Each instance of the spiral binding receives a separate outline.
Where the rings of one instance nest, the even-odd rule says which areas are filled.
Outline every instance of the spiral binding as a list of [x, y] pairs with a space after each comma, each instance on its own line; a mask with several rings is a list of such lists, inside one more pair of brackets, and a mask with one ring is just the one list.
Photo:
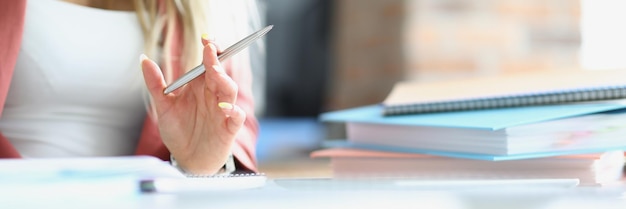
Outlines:
[[186, 174], [186, 177], [191, 178], [229, 178], [248, 177], [265, 177], [265, 174], [263, 173], [235, 173], [233, 174], [228, 174], [208, 175], [204, 175], [190, 174]]
[[443, 102], [424, 103], [420, 104], [393, 105], [385, 106], [382, 113], [386, 116], [425, 113], [471, 110], [497, 108], [544, 105], [565, 103], [617, 99], [626, 98], [626, 86], [607, 86], [609, 87], [590, 88], [567, 90], [551, 92], [546, 92], [523, 94], [505, 96], [488, 98], [481, 98]]

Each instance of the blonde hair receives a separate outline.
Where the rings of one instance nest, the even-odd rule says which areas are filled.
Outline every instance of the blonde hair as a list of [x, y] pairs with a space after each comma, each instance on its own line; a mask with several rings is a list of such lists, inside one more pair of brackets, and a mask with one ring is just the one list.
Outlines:
[[[191, 66], [200, 64], [202, 57], [201, 43], [199, 39], [201, 33], [208, 33], [208, 5], [197, 5], [207, 3], [209, 1], [191, 0], [134, 0], [134, 7], [141, 26], [144, 38], [144, 54], [158, 62], [161, 68], [166, 83], [171, 83], [186, 71], [192, 68]], [[154, 104], [153, 99], [144, 87], [144, 103], [149, 116], [155, 123], [158, 119]]]
[[167, 83], [171, 83], [181, 72], [175, 72], [180, 68], [184, 71], [189, 70], [202, 62], [202, 46], [200, 40], [200, 34], [207, 33], [212, 37], [211, 31], [209, 31], [209, 1], [199, 0], [134, 0], [135, 8], [144, 36], [144, 46], [145, 54], [151, 57], [157, 58], [160, 63], [165, 78]]

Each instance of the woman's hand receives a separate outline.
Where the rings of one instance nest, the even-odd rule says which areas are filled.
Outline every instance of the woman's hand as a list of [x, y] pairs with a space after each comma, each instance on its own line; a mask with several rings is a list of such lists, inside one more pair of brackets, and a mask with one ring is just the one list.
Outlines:
[[204, 45], [203, 58], [203, 64], [206, 70], [204, 75], [193, 80], [186, 85], [170, 94], [164, 95], [163, 90], [167, 87], [162, 72], [157, 64], [142, 55], [141, 64], [145, 81], [154, 103], [160, 134], [165, 145], [176, 160], [180, 168], [189, 173], [198, 174], [216, 174], [227, 160], [230, 154], [232, 145], [245, 120], [246, 114], [242, 109], [235, 105], [239, 86], [226, 74], [217, 57], [218, 50], [215, 44], [205, 39], [201, 39]]

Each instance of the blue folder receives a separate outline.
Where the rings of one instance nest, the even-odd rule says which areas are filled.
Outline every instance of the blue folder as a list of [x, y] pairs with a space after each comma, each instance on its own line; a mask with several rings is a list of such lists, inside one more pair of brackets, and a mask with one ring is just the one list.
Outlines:
[[[487, 130], [494, 131], [515, 126], [584, 115], [597, 113], [624, 112], [626, 105], [621, 103], [603, 102], [599, 103], [574, 103], [558, 105], [518, 107], [514, 108], [490, 109], [452, 112], [391, 116], [382, 116], [382, 106], [374, 105], [324, 113], [319, 117], [322, 122], [352, 122], [395, 125], [430, 126], [435, 127], [462, 128]], [[565, 155], [596, 153], [615, 150], [626, 150], [626, 146], [586, 149], [507, 155], [498, 155], [467, 153], [421, 149], [391, 146], [356, 143], [343, 140], [329, 140], [322, 145], [328, 147], [341, 147], [396, 152], [415, 153], [460, 158], [495, 161], [524, 159]]]
[[511, 108], [492, 109], [465, 111], [435, 113], [392, 116], [382, 116], [382, 106], [377, 105], [373, 105], [342, 110], [324, 113], [320, 115], [320, 120], [326, 122], [356, 122], [382, 124], [397, 125], [407, 125], [458, 128], [464, 128], [494, 130], [499, 130], [509, 127], [540, 122], [584, 115], [621, 109], [626, 108], [626, 104], [615, 102], [603, 102], [599, 103], [574, 103], [558, 105], [536, 106], [531, 106]]

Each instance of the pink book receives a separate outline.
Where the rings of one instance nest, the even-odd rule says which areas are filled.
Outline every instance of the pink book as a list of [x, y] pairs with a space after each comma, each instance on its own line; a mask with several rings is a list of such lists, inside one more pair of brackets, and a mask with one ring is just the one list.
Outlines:
[[594, 154], [574, 155], [530, 159], [503, 161], [489, 161], [453, 158], [420, 154], [388, 152], [348, 148], [332, 148], [314, 151], [309, 156], [313, 158], [330, 158], [332, 171], [335, 178], [406, 178], [426, 180], [439, 180], [498, 179], [579, 179], [581, 185], [600, 185], [614, 183], [621, 179], [624, 162], [623, 151], [617, 151]]

